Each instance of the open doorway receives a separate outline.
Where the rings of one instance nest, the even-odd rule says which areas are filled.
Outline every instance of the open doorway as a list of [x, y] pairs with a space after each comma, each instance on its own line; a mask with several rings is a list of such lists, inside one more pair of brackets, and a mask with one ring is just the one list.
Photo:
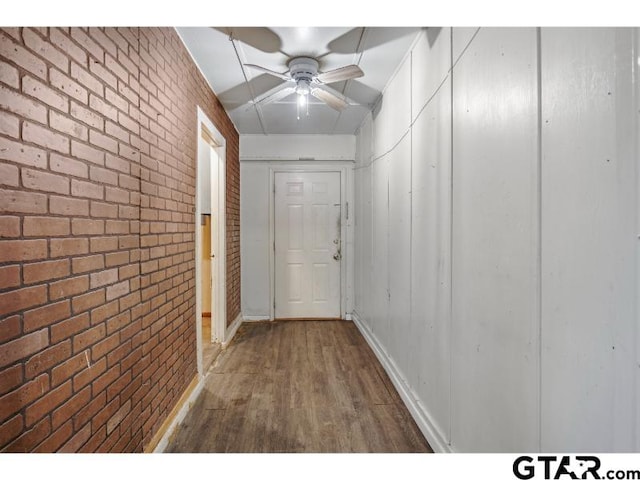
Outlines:
[[195, 232], [196, 260], [195, 264], [196, 278], [196, 314], [197, 362], [199, 374], [204, 375], [219, 352], [225, 335], [226, 320], [225, 213], [225, 140], [202, 110], [198, 108], [198, 152], [196, 172], [196, 228]]

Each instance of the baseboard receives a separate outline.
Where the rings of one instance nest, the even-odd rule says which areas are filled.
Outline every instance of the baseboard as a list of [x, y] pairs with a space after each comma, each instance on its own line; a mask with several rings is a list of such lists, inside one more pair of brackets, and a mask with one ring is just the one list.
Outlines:
[[434, 451], [438, 453], [452, 453], [451, 447], [434, 426], [434, 423], [430, 420], [431, 416], [425, 409], [411, 388], [406, 382], [392, 359], [388, 356], [384, 347], [382, 346], [368, 326], [364, 324], [358, 316], [357, 312], [352, 312], [352, 319], [384, 368], [416, 423]]
[[353, 314], [351, 313], [346, 313], [344, 319], [348, 321], [352, 321], [353, 319]]
[[243, 318], [240, 313], [232, 323], [227, 329], [225, 333], [224, 340], [221, 344], [221, 346], [223, 349], [227, 347], [232, 340], [241, 324], [243, 323]]
[[182, 395], [161, 426], [149, 443], [144, 449], [144, 453], [162, 453], [166, 449], [169, 440], [173, 434], [177, 426], [181, 424], [189, 410], [202, 390], [204, 384], [203, 377], [196, 375]]
[[268, 321], [272, 319], [267, 315], [268, 316], [253, 315], [255, 316], [243, 316], [243, 322], [247, 322]]

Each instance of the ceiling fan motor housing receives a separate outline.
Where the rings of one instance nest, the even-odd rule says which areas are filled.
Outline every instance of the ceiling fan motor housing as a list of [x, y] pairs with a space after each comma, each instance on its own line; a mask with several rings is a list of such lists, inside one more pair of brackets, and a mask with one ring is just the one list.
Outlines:
[[319, 63], [315, 59], [308, 57], [297, 57], [290, 60], [288, 64], [289, 69], [289, 73], [299, 87], [304, 84], [308, 88], [313, 79], [317, 75]]

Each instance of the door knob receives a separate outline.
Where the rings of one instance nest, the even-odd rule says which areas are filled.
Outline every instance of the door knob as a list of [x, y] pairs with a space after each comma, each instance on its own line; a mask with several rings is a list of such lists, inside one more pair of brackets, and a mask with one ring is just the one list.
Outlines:
[[337, 253], [333, 255], [333, 259], [337, 261], [339, 261], [341, 258], [341, 254], [342, 253], [338, 252]]

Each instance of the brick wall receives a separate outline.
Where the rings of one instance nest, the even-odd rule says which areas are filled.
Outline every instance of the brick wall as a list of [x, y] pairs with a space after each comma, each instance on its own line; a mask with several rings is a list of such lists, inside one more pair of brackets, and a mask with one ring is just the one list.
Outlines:
[[173, 29], [17, 28], [0, 30], [0, 451], [142, 451], [196, 373], [194, 212], [197, 104], [205, 111], [227, 140], [228, 323], [240, 312], [239, 207], [238, 134], [196, 67]]

